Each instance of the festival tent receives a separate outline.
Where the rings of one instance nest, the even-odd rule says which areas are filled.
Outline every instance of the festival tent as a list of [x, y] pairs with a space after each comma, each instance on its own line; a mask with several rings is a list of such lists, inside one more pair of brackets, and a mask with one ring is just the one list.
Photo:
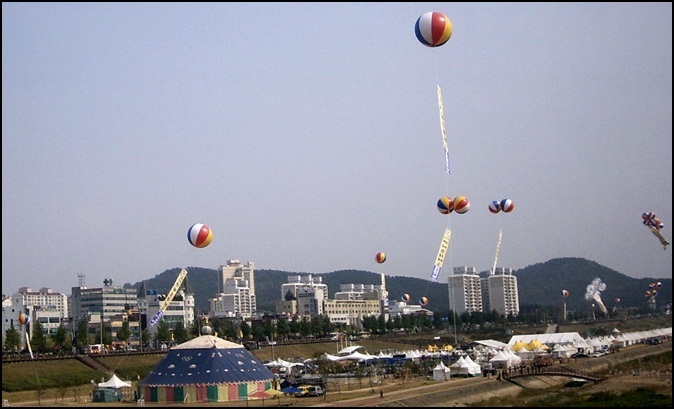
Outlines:
[[132, 386], [130, 383], [122, 381], [115, 373], [109, 380], [105, 382], [98, 383], [98, 388], [94, 391], [92, 400], [95, 402], [113, 402], [122, 400], [124, 394], [122, 388], [131, 388]]
[[203, 335], [171, 348], [162, 359], [138, 385], [138, 394], [148, 402], [165, 404], [176, 403], [189, 403], [241, 401], [256, 397], [255, 392], [261, 392], [276, 388], [277, 377], [242, 345], [213, 336], [210, 327], [206, 326], [202, 329]]
[[450, 375], [451, 369], [444, 365], [444, 364], [441, 360], [440, 363], [434, 368], [433, 369], [433, 379], [439, 381], [449, 380], [450, 379]]

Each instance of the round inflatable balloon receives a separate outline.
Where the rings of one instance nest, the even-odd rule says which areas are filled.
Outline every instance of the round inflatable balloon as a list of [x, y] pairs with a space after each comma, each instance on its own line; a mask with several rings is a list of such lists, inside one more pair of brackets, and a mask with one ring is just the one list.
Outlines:
[[514, 208], [514, 204], [512, 200], [510, 199], [503, 199], [500, 204], [501, 209], [502, 211], [507, 213], [511, 212]]
[[23, 325], [28, 324], [30, 321], [30, 316], [25, 314], [26, 313], [20, 313], [19, 318], [19, 322]]
[[385, 253], [381, 252], [377, 253], [375, 258], [378, 264], [379, 263], [383, 263], [386, 261], [386, 257]]
[[569, 291], [565, 290], [562, 290], [562, 297], [566, 298], [567, 297], [569, 296]]
[[409, 302], [411, 298], [409, 294], [403, 294], [401, 297], [401, 299], [402, 301]]
[[452, 212], [453, 208], [453, 200], [452, 198], [447, 196], [443, 196], [438, 200], [437, 205], [438, 211], [443, 214], [448, 214]]
[[424, 306], [428, 304], [429, 300], [427, 297], [424, 296], [419, 299], [419, 304], [422, 306]]
[[489, 209], [491, 213], [495, 214], [499, 213], [501, 209], [500, 206], [500, 202], [496, 201], [492, 201], [489, 205]]
[[620, 298], [614, 298], [614, 302], [617, 303], [619, 303], [621, 301]]
[[446, 15], [440, 12], [426, 12], [417, 19], [415, 26], [415, 33], [418, 40], [424, 45], [430, 47], [436, 47], [444, 45], [451, 37], [453, 29], [452, 23]]
[[213, 236], [212, 230], [204, 224], [196, 223], [188, 229], [187, 236], [189, 243], [195, 247], [199, 248], [203, 248], [207, 246], [211, 243]]
[[454, 200], [453, 206], [455, 211], [460, 214], [464, 214], [468, 211], [470, 207], [470, 203], [466, 197], [462, 196], [457, 196]]

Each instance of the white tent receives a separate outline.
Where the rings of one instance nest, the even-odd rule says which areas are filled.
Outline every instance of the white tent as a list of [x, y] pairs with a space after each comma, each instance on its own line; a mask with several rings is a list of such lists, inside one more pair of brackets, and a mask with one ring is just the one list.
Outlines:
[[451, 369], [444, 365], [445, 364], [441, 361], [433, 370], [433, 379], [439, 381], [449, 380], [450, 379], [450, 375]]
[[116, 374], [113, 374], [111, 378], [107, 381], [106, 382], [98, 383], [98, 387], [101, 388], [110, 388], [117, 389], [121, 388], [126, 387], [130, 388], [132, 386], [130, 383], [122, 381], [120, 378], [118, 378]]

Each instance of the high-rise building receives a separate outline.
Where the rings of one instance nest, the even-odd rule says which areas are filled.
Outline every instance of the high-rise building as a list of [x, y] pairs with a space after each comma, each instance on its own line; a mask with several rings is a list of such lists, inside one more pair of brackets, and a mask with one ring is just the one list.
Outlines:
[[488, 288], [489, 299], [488, 310], [494, 310], [500, 314], [508, 316], [509, 315], [513, 316], [519, 314], [519, 301], [517, 281], [517, 277], [512, 274], [513, 270], [510, 268], [496, 268], [493, 274], [484, 279]]
[[463, 267], [454, 267], [453, 274], [448, 277], [448, 284], [450, 309], [458, 314], [476, 312], [482, 312], [482, 305], [481, 282], [480, 278], [473, 267], [461, 266]]
[[244, 265], [239, 260], [233, 259], [229, 259], [226, 265], [221, 265], [218, 270], [218, 279], [219, 293], [213, 298], [209, 300], [209, 314], [214, 317], [249, 318], [254, 317], [257, 311], [256, 302], [254, 272], [254, 263], [250, 262]]

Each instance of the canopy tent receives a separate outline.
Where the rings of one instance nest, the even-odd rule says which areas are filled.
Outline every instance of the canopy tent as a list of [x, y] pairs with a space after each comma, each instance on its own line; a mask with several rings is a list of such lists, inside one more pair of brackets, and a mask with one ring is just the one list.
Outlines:
[[439, 381], [449, 380], [450, 379], [450, 375], [451, 369], [444, 365], [444, 364], [441, 360], [440, 362], [433, 370], [433, 379]]
[[117, 389], [125, 387], [129, 388], [133, 386], [130, 383], [123, 381], [115, 374], [113, 374], [111, 378], [107, 381], [106, 382], [98, 383], [98, 387], [101, 388], [112, 388]]

